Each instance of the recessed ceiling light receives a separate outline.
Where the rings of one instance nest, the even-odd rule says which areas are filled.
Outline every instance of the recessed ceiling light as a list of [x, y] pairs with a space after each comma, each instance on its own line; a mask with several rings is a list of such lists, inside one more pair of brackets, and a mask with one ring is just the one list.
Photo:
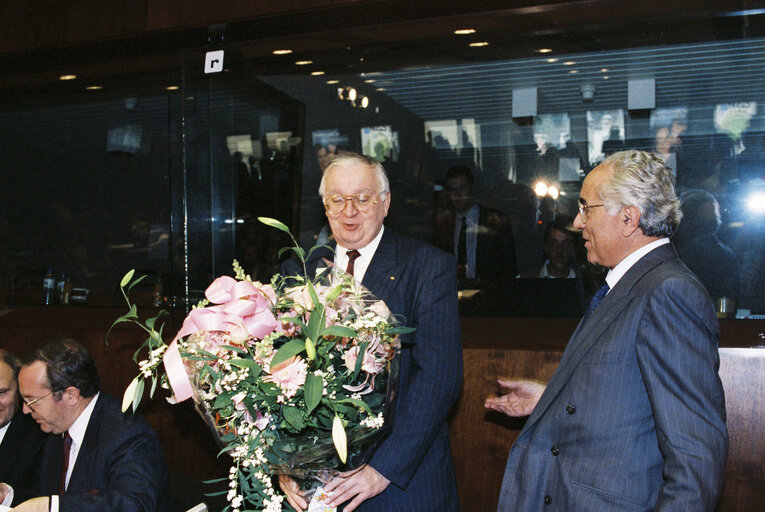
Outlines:
[[376, 91], [384, 91], [387, 90], [383, 87], [378, 87], [377, 86]]
[[88, 86], [87, 85], [86, 90], [101, 90], [102, 88], [102, 86], [97, 85], [91, 85], [93, 86]]
[[489, 44], [489, 42], [481, 41], [483, 42], [473, 42], [468, 45], [471, 47], [481, 47], [488, 46]]
[[546, 62], [551, 63], [559, 62], [557, 61], [560, 59], [554, 58], [550, 58], [546, 59]]
[[326, 72], [322, 71], [318, 70], [320, 71], [315, 71], [311, 72], [312, 77], [313, 76], [318, 76], [326, 74], [324, 73]]
[[73, 74], [68, 74], [70, 75], [63, 75], [59, 77], [59, 80], [65, 81], [77, 79], [77, 75]]
[[272, 53], [276, 55], [284, 55], [293, 53], [294, 52], [290, 49], [277, 49], [279, 50], [274, 50]]
[[541, 53], [548, 53], [552, 52], [552, 49], [548, 48], [539, 48], [541, 49], [537, 49], [536, 52]]
[[374, 79], [367, 79], [363, 81], [366, 83], [374, 83], [377, 81]]
[[456, 35], [466, 35], [473, 34], [477, 31], [476, 30], [472, 28], [469, 28], [465, 29], [458, 29], [454, 31], [455, 36]]
[[574, 69], [573, 69], [569, 71], [569, 74], [574, 74], [578, 73], [578, 70]]
[[611, 77], [607, 75], [603, 76], [604, 81], [605, 80], [607, 80]]
[[313, 63], [313, 61], [309, 60], [303, 60], [299, 61], [297, 61], [296, 60], [295, 65], [303, 66], [304, 65], [309, 65]]
[[175, 85], [170, 85], [172, 86], [167, 86], [165, 89], [168, 91], [174, 91], [179, 89], [179, 86]]
[[339, 82], [339, 80], [334, 80], [334, 79], [332, 80], [327, 80], [326, 84], [338, 84]]
[[606, 72], [610, 71], [609, 70], [608, 68], [601, 68], [601, 70], [600, 71], [605, 73]]
[[566, 61], [562, 64], [568, 66], [574, 65], [577, 63], [574, 61]]

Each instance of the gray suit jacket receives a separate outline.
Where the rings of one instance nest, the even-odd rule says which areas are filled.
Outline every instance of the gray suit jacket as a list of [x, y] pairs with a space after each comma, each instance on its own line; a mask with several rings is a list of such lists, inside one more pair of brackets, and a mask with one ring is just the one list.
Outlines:
[[[399, 395], [394, 407], [393, 431], [378, 447], [369, 464], [392, 482], [383, 493], [363, 503], [357, 510], [361, 512], [447, 512], [460, 510], [449, 442], [447, 415], [459, 396], [462, 382], [462, 361], [461, 332], [457, 301], [456, 266], [453, 257], [432, 246], [416, 240], [396, 236], [386, 230], [361, 283], [386, 304], [393, 313], [399, 315], [405, 325], [415, 327], [416, 332], [402, 337], [402, 345]], [[322, 258], [332, 260], [333, 254], [328, 250], [315, 251], [308, 262], [309, 276], [322, 266]]]
[[499, 502], [499, 511], [674, 511], [713, 511], [721, 488], [727, 453], [727, 437], [724, 394], [718, 374], [718, 323], [709, 296], [696, 277], [681, 262], [670, 244], [649, 252], [626, 273], [585, 323], [580, 323], [569, 342], [556, 371], [509, 454]]

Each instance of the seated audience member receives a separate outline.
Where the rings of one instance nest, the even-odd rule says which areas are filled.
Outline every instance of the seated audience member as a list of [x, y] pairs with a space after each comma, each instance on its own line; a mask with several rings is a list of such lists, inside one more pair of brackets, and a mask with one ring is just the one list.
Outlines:
[[705, 190], [692, 189], [684, 192], [680, 198], [683, 217], [677, 231], [672, 240], [680, 257], [699, 278], [712, 296], [738, 298], [738, 288], [739, 262], [734, 252], [719, 240], [717, 233], [721, 220], [719, 205], [714, 196]]
[[474, 195], [474, 178], [469, 168], [465, 166], [453, 166], [448, 170], [445, 180], [449, 209], [438, 214], [435, 220], [434, 235], [434, 245], [456, 256], [459, 276], [462, 285], [475, 279], [480, 287], [482, 283], [497, 283], [505, 281], [517, 273], [517, 265], [511, 225], [509, 218], [497, 211], [479, 206]]
[[36, 498], [23, 502], [14, 510], [19, 512], [34, 511], [89, 512], [165, 511], [167, 506], [168, 475], [164, 455], [157, 435], [142, 417], [121, 413], [121, 405], [118, 400], [100, 391], [100, 381], [95, 363], [84, 347], [74, 340], [66, 339], [52, 342], [23, 358], [18, 380], [24, 412], [36, 420], [43, 432], [50, 433], [43, 450], [40, 481]]
[[546, 259], [539, 273], [539, 278], [577, 278], [574, 266], [574, 249], [576, 236], [572, 230], [573, 218], [563, 215], [558, 215], [555, 220], [546, 227], [544, 238], [545, 242], [544, 249]]
[[43, 433], [30, 416], [23, 414], [18, 389], [18, 375], [20, 368], [20, 363], [14, 354], [0, 348], [0, 482], [5, 482], [15, 490], [16, 502], [21, 502], [26, 497], [30, 497], [32, 490], [37, 486], [43, 446], [47, 436]]

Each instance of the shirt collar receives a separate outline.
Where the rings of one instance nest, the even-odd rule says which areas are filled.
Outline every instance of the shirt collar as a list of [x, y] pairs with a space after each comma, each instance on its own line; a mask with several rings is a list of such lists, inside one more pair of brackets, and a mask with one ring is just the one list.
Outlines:
[[479, 207], [477, 203], [471, 207], [465, 215], [455, 211], [457, 219], [465, 218], [469, 221], [477, 221], [479, 211]]
[[82, 446], [82, 445], [89, 421], [100, 393], [97, 393], [81, 413], [68, 430], [73, 442], [77, 444], [77, 446]]
[[[354, 276], [357, 281], [361, 282], [368, 267], [374, 255], [383, 235], [384, 229], [384, 224], [374, 239], [364, 247], [358, 249], [360, 256], [355, 260], [354, 267]], [[337, 243], [335, 255], [335, 264], [340, 268], [345, 269], [348, 261], [348, 257], [346, 253], [349, 250]]]
[[10, 420], [5, 426], [1, 427], [0, 428], [0, 442], [1, 444], [3, 440], [5, 435], [8, 430], [13, 419]]
[[620, 279], [625, 275], [628, 270], [644, 256], [655, 249], [670, 242], [669, 238], [661, 238], [645, 245], [634, 251], [626, 257], [607, 273], [606, 280], [610, 289], [613, 289]]

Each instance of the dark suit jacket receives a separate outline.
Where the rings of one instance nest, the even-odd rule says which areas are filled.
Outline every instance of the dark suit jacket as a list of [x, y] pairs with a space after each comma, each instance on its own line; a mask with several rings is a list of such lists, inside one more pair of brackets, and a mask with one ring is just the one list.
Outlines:
[[11, 422], [0, 446], [0, 481], [9, 484], [14, 490], [14, 504], [18, 504], [35, 495], [34, 491], [38, 484], [40, 466], [43, 446], [47, 437], [31, 417], [22, 413], [23, 408], [19, 407]]
[[[168, 472], [158, 436], [142, 417], [122, 413], [120, 403], [113, 397], [101, 392], [89, 421], [84, 439], [71, 475], [66, 494], [59, 497], [60, 512], [126, 512], [143, 511], [147, 512], [164, 511], [167, 507]], [[44, 449], [40, 495], [55, 495], [59, 493], [58, 487], [63, 458], [63, 436], [51, 435]]]
[[699, 281], [679, 259], [670, 244], [654, 249], [631, 267], [585, 323], [580, 323], [566, 347], [560, 364], [510, 452], [499, 502], [500, 511], [713, 511], [721, 488], [727, 453], [727, 438], [724, 394], [718, 374], [718, 323], [710, 298]]
[[[484, 283], [491, 285], [514, 278], [518, 272], [517, 260], [512, 228], [509, 218], [497, 211], [479, 206], [479, 213], [476, 252], [476, 278]], [[451, 210], [447, 210], [436, 217], [434, 229], [434, 245], [451, 254], [454, 250], [454, 237], [456, 214]]]
[[[357, 510], [364, 512], [446, 512], [459, 510], [459, 506], [447, 424], [447, 415], [458, 397], [462, 382], [461, 330], [457, 305], [456, 264], [451, 256], [423, 242], [396, 236], [386, 230], [366, 272], [362, 283], [407, 325], [418, 329], [413, 333], [402, 337], [401, 367], [399, 393], [395, 407], [392, 433], [379, 445], [369, 464], [392, 482], [384, 492], [362, 504]], [[316, 250], [307, 263], [309, 276], [323, 266], [322, 258], [334, 259], [330, 250]]]

